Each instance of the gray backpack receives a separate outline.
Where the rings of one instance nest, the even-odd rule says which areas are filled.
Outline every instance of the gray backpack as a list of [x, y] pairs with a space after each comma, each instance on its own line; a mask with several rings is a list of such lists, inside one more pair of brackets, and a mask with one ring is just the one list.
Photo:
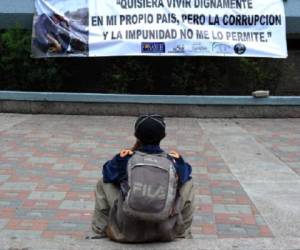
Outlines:
[[121, 242], [137, 242], [169, 241], [174, 240], [178, 235], [182, 235], [185, 229], [180, 211], [181, 203], [181, 198], [178, 193], [177, 186], [176, 170], [171, 159], [169, 159], [166, 153], [156, 154], [148, 154], [138, 151], [136, 151], [129, 161], [127, 166], [128, 180], [121, 183], [121, 190], [119, 198], [115, 202], [110, 212], [107, 234], [110, 239]]
[[124, 214], [130, 217], [133, 217], [140, 220], [158, 222], [163, 221], [169, 218], [173, 211], [177, 192], [177, 184], [176, 170], [171, 159], [169, 159], [166, 153], [156, 154], [149, 154], [138, 151], [137, 150], [128, 162], [127, 168], [129, 189], [123, 203], [123, 210]]

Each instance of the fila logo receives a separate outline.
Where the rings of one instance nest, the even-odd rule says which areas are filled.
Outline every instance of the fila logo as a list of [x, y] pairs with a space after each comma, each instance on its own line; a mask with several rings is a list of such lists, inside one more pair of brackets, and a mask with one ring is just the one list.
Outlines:
[[133, 194], [136, 195], [151, 198], [165, 199], [165, 190], [163, 186], [161, 185], [157, 186], [157, 185], [155, 186], [147, 184], [139, 183], [140, 182], [135, 182], [133, 185]]

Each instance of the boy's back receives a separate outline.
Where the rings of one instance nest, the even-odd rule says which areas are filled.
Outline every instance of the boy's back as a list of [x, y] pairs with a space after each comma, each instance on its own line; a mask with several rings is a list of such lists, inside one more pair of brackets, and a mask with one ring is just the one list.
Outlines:
[[146, 115], [138, 118], [135, 125], [135, 135], [138, 140], [135, 146], [130, 150], [124, 150], [118, 154], [111, 160], [105, 163], [103, 167], [103, 179], [97, 184], [96, 195], [96, 202], [92, 225], [93, 231], [99, 235], [106, 236], [116, 241], [131, 242], [168, 241], [172, 240], [177, 237], [191, 238], [191, 234], [190, 230], [194, 208], [194, 195], [193, 186], [191, 178], [191, 166], [183, 160], [181, 156], [175, 152], [168, 154], [161, 149], [159, 144], [165, 135], [165, 124], [162, 117], [158, 115]]

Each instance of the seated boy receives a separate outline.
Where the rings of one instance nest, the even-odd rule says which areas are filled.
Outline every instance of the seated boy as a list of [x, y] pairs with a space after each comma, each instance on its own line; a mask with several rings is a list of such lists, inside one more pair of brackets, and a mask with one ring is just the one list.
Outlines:
[[95, 208], [92, 221], [92, 230], [96, 234], [93, 238], [109, 237], [110, 239], [121, 242], [136, 242], [169, 241], [178, 238], [192, 238], [191, 229], [194, 207], [194, 192], [191, 177], [192, 170], [190, 165], [184, 161], [182, 157], [176, 152], [166, 153], [160, 148], [160, 142], [165, 136], [165, 123], [163, 117], [159, 115], [143, 115], [138, 118], [135, 124], [135, 135], [137, 142], [131, 150], [123, 150], [112, 159], [104, 164], [103, 169], [103, 178], [97, 184], [95, 195]]

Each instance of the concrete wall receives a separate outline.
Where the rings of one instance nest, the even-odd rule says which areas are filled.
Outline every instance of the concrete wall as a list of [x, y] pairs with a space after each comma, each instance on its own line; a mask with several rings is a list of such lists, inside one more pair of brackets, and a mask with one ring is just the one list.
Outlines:
[[300, 118], [300, 97], [279, 97], [257, 98], [249, 96], [172, 96], [146, 95], [133, 95], [99, 94], [62, 93], [40, 92], [22, 92], [0, 91], [0, 112], [17, 113], [46, 114], [71, 114], [94, 115], [134, 115], [146, 113], [159, 113], [165, 116], [174, 117], [224, 118], [233, 118], [237, 117], [242, 118]]
[[296, 38], [300, 37], [300, 0], [287, 0], [285, 3], [285, 7], [287, 19], [287, 33], [288, 33], [290, 37], [296, 37]]
[[[20, 23], [27, 28], [31, 28], [32, 24], [32, 15], [34, 11], [34, 0], [0, 0], [0, 28], [6, 28], [11, 26], [16, 23]], [[287, 33], [294, 37], [298, 33], [300, 34], [300, 0], [286, 0], [285, 4], [287, 19]]]
[[18, 23], [27, 28], [31, 28], [32, 24], [32, 20], [34, 9], [34, 0], [0, 0], [0, 28], [6, 28], [14, 25]]
[[130, 116], [134, 116], [147, 113], [158, 113], [168, 117], [186, 117], [209, 118], [300, 118], [300, 106], [249, 106], [237, 105], [233, 106], [199, 105], [178, 105], [156, 104], [142, 104], [124, 103], [121, 105], [118, 103], [93, 103], [71, 102], [51, 102], [29, 101], [8, 101], [0, 100], [0, 113], [17, 113], [40, 114], [59, 114], [82, 115], [107, 115]]

